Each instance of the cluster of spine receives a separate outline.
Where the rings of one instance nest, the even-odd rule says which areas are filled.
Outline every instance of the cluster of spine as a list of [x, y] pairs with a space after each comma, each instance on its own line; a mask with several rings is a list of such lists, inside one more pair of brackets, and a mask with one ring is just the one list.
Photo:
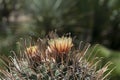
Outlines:
[[[58, 37], [58, 35], [54, 33], [50, 33], [49, 37], [44, 39], [37, 39], [39, 40], [35, 43], [28, 46], [24, 45], [25, 49], [20, 50], [20, 54], [16, 54], [13, 52], [14, 55], [12, 57], [6, 58], [1, 57], [1, 61], [3, 62], [3, 67], [0, 68], [0, 78], [3, 80], [105, 80], [110, 72], [109, 72], [105, 74], [105, 73], [108, 69], [109, 63], [105, 65], [101, 68], [99, 69], [97, 68], [98, 64], [101, 59], [93, 59], [89, 60], [90, 55], [92, 55], [87, 52], [90, 46], [91, 45], [87, 44], [83, 47], [85, 48], [79, 47], [79, 49], [76, 49], [72, 39], [69, 35]], [[86, 58], [86, 53], [89, 54], [88, 58], [87, 56]]]

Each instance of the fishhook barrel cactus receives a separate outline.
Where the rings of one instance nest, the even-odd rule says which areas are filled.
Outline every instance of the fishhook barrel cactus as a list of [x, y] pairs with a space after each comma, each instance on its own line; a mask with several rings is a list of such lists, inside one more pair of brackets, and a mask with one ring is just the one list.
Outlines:
[[[109, 67], [110, 63], [105, 64], [102, 68], [97, 68], [98, 64], [99, 63], [101, 59], [98, 59], [94, 57], [94, 59], [90, 59], [88, 58], [92, 55], [87, 52], [90, 46], [91, 45], [87, 43], [84, 47], [85, 48], [80, 47], [77, 49], [76, 50], [74, 42], [70, 36], [71, 35], [65, 35], [61, 37], [60, 37], [55, 33], [51, 32], [47, 37], [43, 39], [39, 39], [35, 42], [31, 43], [28, 47], [28, 45], [26, 45], [26, 40], [22, 48], [24, 49], [20, 50], [19, 54], [14, 52], [13, 51], [13, 56], [7, 57], [1, 57], [1, 61], [3, 65], [1, 66], [0, 71], [0, 76], [1, 80], [106, 80], [108, 75], [109, 75], [110, 71], [106, 73], [107, 69], [108, 71], [108, 65]], [[81, 47], [81, 44], [80, 45]], [[24, 47], [26, 48], [23, 48]]]

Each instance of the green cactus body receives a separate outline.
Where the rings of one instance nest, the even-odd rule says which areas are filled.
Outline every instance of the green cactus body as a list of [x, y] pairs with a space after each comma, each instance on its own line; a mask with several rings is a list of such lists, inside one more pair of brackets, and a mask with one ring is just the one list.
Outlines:
[[88, 44], [86, 44], [84, 48], [82, 50], [76, 49], [73, 47], [76, 45], [74, 45], [71, 37], [70, 36], [68, 37], [64, 36], [60, 37], [52, 35], [52, 38], [45, 39], [41, 39], [32, 46], [29, 47], [22, 51], [22, 55], [20, 52], [20, 55], [14, 54], [15, 55], [11, 57], [3, 60], [4, 59], [0, 59], [4, 61], [5, 69], [1, 68], [0, 70], [1, 80], [104, 80], [106, 79], [109, 72], [105, 75], [104, 73], [109, 69], [107, 69], [110, 64], [109, 63], [102, 67], [103, 68], [97, 69], [98, 62], [99, 64], [100, 59], [96, 59], [88, 60], [88, 56], [86, 59], [86, 52], [87, 52], [90, 45]]

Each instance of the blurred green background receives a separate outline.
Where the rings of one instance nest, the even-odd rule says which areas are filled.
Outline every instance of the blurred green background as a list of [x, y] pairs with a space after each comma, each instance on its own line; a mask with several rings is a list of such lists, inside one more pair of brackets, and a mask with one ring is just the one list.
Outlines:
[[98, 44], [100, 44], [96, 49], [100, 51], [96, 54], [99, 55], [97, 56], [104, 57], [104, 59], [103, 63], [109, 61], [113, 62], [113, 66], [116, 66], [115, 70], [112, 73], [109, 77], [112, 78], [109, 80], [119, 80], [120, 78], [120, 0], [0, 0], [0, 54], [3, 55], [10, 55], [10, 50], [12, 50], [17, 51], [18, 45], [17, 47], [16, 42], [21, 38], [25, 38], [31, 36], [35, 39], [36, 39], [41, 36], [41, 37], [46, 35], [46, 34], [52, 30], [57, 30], [58, 34], [61, 35], [65, 33], [69, 33], [70, 32], [73, 37], [76, 36], [76, 43], [79, 43], [79, 41], [89, 42], [93, 45], [97, 43]]

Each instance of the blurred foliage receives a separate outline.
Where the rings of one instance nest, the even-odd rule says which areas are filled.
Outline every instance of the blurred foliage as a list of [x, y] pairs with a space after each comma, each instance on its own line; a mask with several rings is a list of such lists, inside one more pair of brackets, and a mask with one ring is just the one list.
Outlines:
[[116, 51], [113, 51], [101, 45], [94, 45], [96, 46], [92, 46], [91, 49], [91, 50], [94, 49], [93, 52], [93, 57], [94, 55], [100, 57], [101, 57], [104, 59], [100, 62], [104, 65], [106, 62], [111, 61], [112, 62], [111, 69], [115, 68], [110, 76], [110, 80], [119, 80], [120, 76], [119, 77], [120, 73], [120, 63], [119, 65], [120, 61], [120, 52]]
[[29, 38], [27, 37], [31, 36], [35, 39], [40, 36], [46, 35], [49, 31], [54, 30], [56, 29], [60, 35], [64, 33], [69, 33], [69, 32], [73, 33], [70, 35], [74, 36], [78, 36], [77, 37], [76, 43], [80, 43], [77, 41], [81, 40], [92, 43], [93, 44], [98, 43], [104, 46], [97, 47], [102, 51], [97, 55], [105, 57], [105, 61], [110, 60], [115, 64], [117, 68], [116, 67], [115, 71], [112, 76], [113, 76], [114, 80], [116, 80], [120, 78], [119, 62], [120, 56], [119, 58], [120, 52], [120, 4], [120, 0], [64, 0], [14, 0], [0, 0], [0, 53], [3, 54], [10, 55], [8, 54], [10, 50], [17, 50], [16, 42], [22, 37], [25, 38]]
[[[34, 30], [32, 31], [37, 33], [35, 33], [35, 37], [37, 35], [39, 36], [40, 33], [44, 34], [49, 31], [55, 29], [59, 30], [59, 34], [61, 31], [66, 32], [70, 32], [80, 37], [80, 39], [88, 41], [93, 43], [98, 42], [101, 44], [103, 44], [112, 49], [120, 49], [119, 44], [120, 46], [119, 39], [120, 41], [120, 36], [115, 34], [120, 34], [120, 17], [119, 11], [120, 13], [120, 1], [118, 0], [66, 0], [68, 1], [60, 0], [31, 0], [28, 2], [29, 1], [25, 1], [23, 8], [25, 9], [26, 13], [26, 14], [30, 14], [32, 18], [32, 22], [30, 22], [30, 24], [33, 28]], [[113, 38], [114, 36], [114, 40]]]

